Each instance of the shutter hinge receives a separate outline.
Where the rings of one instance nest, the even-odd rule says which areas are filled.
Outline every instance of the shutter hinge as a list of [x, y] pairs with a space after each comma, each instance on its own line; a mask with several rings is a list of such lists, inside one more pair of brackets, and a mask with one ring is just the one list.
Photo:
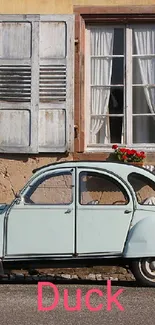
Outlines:
[[74, 42], [76, 46], [79, 42], [79, 39], [75, 39]]

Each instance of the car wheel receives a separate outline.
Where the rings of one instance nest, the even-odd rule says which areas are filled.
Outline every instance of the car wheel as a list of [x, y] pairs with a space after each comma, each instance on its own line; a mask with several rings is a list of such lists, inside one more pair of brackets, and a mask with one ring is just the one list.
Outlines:
[[137, 282], [142, 285], [147, 286], [155, 287], [155, 257], [151, 258], [140, 258], [131, 262], [131, 264], [130, 268]]

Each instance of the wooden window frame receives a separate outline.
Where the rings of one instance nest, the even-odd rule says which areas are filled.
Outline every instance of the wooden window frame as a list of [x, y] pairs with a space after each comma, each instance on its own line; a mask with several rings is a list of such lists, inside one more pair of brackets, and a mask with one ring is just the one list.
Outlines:
[[85, 30], [86, 24], [128, 24], [151, 23], [155, 23], [155, 5], [148, 6], [74, 6], [75, 22], [75, 98], [75, 112], [74, 117], [75, 127], [75, 135], [74, 152], [81, 153], [85, 151], [85, 95], [84, 97], [85, 89]]

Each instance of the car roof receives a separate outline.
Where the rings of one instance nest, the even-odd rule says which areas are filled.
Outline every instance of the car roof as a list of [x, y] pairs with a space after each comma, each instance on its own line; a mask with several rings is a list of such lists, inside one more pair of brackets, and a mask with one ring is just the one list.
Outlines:
[[53, 171], [58, 169], [71, 168], [69, 169], [74, 168], [76, 167], [85, 169], [90, 168], [95, 169], [99, 171], [105, 171], [109, 172], [117, 177], [122, 180], [127, 181], [128, 181], [128, 178], [129, 174], [136, 172], [147, 177], [154, 182], [155, 182], [155, 174], [145, 168], [137, 166], [132, 165], [127, 163], [117, 162], [105, 161], [81, 160], [75, 161], [70, 160], [72, 161], [65, 161], [57, 162], [46, 165], [44, 165], [38, 168], [33, 170], [33, 173], [29, 180], [21, 190], [20, 192], [21, 196], [30, 184], [32, 185], [36, 180], [39, 176], [39, 178], [46, 172]]
[[119, 165], [119, 167], [121, 163], [121, 165], [123, 164], [124, 166], [124, 163], [120, 162], [103, 161], [93, 160], [80, 160], [74, 161], [76, 160], [72, 160], [70, 161], [65, 161], [57, 162], [45, 165], [42, 166], [33, 170], [32, 172], [35, 173], [44, 169], [52, 169], [50, 168], [58, 166], [64, 167], [62, 166], [67, 167], [67, 166], [69, 167], [74, 165], [74, 167], [86, 166], [87, 165], [88, 167], [94, 165], [95, 163], [96, 167], [102, 166], [102, 167], [106, 165], [108, 162], [108, 166], [110, 164], [116, 165], [114, 166]]
[[119, 175], [126, 178], [129, 173], [134, 172], [138, 172], [144, 174], [142, 175], [150, 176], [154, 178], [155, 176], [152, 172], [147, 169], [146, 168], [131, 164], [122, 162], [106, 161], [86, 160], [82, 160], [74, 161], [76, 160], [73, 160], [69, 161], [65, 161], [57, 162], [42, 166], [38, 168], [33, 170], [33, 174], [35, 174], [34, 177], [43, 172], [57, 168], [69, 168], [76, 167], [87, 168], [91, 167], [92, 168], [100, 168], [105, 170], [110, 171]]

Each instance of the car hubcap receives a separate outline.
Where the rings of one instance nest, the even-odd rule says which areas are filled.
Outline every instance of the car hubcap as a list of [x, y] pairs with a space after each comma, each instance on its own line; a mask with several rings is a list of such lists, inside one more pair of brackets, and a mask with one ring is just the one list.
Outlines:
[[141, 273], [144, 277], [150, 281], [155, 282], [155, 258], [146, 258], [148, 259], [143, 259], [140, 261], [139, 262], [139, 266]]

